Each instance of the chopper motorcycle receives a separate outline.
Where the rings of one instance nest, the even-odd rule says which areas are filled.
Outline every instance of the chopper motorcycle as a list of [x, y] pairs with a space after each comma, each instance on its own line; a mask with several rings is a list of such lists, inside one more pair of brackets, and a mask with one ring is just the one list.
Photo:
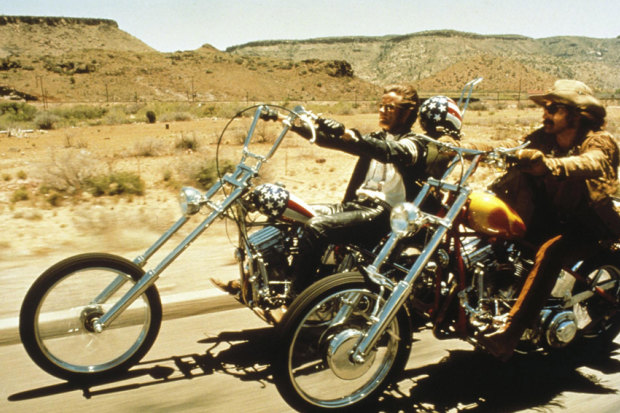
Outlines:
[[[305, 123], [313, 133], [317, 116], [301, 107], [290, 110], [276, 106], [259, 105], [245, 109], [233, 117], [224, 130], [239, 116], [254, 109], [254, 114], [242, 148], [242, 157], [235, 170], [223, 176], [205, 193], [190, 187], [182, 188], [180, 196], [182, 215], [151, 247], [132, 261], [119, 256], [103, 253], [87, 253], [67, 258], [50, 267], [37, 278], [26, 294], [20, 311], [19, 326], [21, 340], [31, 359], [46, 372], [65, 380], [94, 381], [108, 378], [124, 372], [137, 363], [148, 351], [157, 337], [162, 319], [162, 304], [155, 284], [161, 273], [217, 219], [226, 218], [236, 222], [239, 235], [235, 256], [239, 262], [241, 291], [235, 297], [267, 322], [272, 322], [271, 312], [289, 304], [297, 292], [294, 287], [295, 277], [291, 263], [297, 251], [297, 242], [304, 223], [317, 213], [318, 208], [307, 204], [280, 185], [265, 183], [256, 185], [260, 169], [273, 156], [293, 123]], [[353, 245], [329, 246], [316, 276], [331, 274], [351, 267], [368, 252]], [[155, 268], [145, 271], [146, 262], [182, 227], [201, 211], [207, 216]], [[259, 122], [273, 121], [278, 109], [286, 113], [280, 119], [281, 131], [270, 148], [256, 145], [255, 131]]]
[[[409, 358], [414, 330], [412, 320], [421, 316], [438, 339], [459, 338], [478, 346], [475, 335], [495, 330], [505, 324], [507, 316], [533, 263], [534, 251], [521, 240], [527, 227], [517, 213], [490, 191], [473, 189], [469, 182], [475, 169], [483, 163], [505, 171], [517, 147], [486, 152], [449, 146], [429, 139], [453, 158], [442, 179], [428, 178], [414, 202], [395, 205], [391, 217], [391, 234], [371, 264], [359, 267], [359, 272], [345, 272], [320, 279], [298, 295], [277, 327], [277, 342], [272, 367], [277, 390], [288, 404], [301, 412], [358, 409], [363, 405], [372, 403], [382, 390], [402, 373]], [[580, 262], [561, 271], [551, 296], [540, 313], [536, 325], [525, 331], [516, 352], [551, 351], [563, 348], [578, 339], [601, 343], [610, 343], [620, 331], [620, 255], [615, 244], [589, 262]], [[419, 206], [432, 193], [443, 193], [441, 208], [433, 214], [423, 210]], [[388, 264], [398, 260], [400, 268]]]

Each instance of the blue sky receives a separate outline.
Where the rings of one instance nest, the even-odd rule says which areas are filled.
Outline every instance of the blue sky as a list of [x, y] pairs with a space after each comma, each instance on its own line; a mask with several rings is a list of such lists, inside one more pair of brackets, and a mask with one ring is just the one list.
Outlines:
[[221, 50], [227, 47], [257, 40], [288, 39], [301, 39], [336, 36], [377, 36], [391, 34], [405, 34], [428, 30], [450, 29], [483, 34], [519, 34], [535, 38], [568, 35], [608, 38], [620, 36], [620, 0], [614, 0], [330, 0], [92, 0], [0, 0], [0, 15], [24, 15], [105, 18], [115, 20], [120, 28], [160, 51], [193, 50], [207, 43]]

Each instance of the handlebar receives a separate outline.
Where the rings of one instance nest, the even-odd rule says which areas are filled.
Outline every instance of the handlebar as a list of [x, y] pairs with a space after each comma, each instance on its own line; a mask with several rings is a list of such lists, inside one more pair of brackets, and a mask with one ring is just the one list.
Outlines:
[[307, 125], [312, 135], [309, 142], [313, 143], [316, 141], [316, 130], [314, 123], [320, 117], [312, 112], [307, 110], [301, 106], [297, 106], [289, 113], [289, 117], [284, 115], [273, 108], [268, 106], [263, 106], [261, 111], [260, 118], [265, 121], [277, 121], [291, 127], [295, 117]]
[[510, 148], [504, 148], [500, 147], [489, 150], [481, 150], [458, 146], [454, 145], [434, 139], [425, 135], [417, 135], [423, 140], [433, 144], [441, 151], [454, 154], [455, 158], [463, 159], [468, 158], [473, 158], [480, 155], [480, 162], [503, 169], [516, 161], [516, 153], [520, 150], [528, 146], [529, 142], [525, 142], [518, 146]]
[[[286, 116], [280, 113], [272, 107], [264, 106], [260, 118], [266, 121], [277, 121], [285, 124], [290, 127], [291, 127], [295, 117], [306, 124], [311, 134], [310, 143], [315, 143], [317, 135], [316, 134], [317, 129], [316, 124], [319, 119], [322, 117], [308, 110], [307, 110], [302, 106], [297, 106], [291, 111], [289, 116]], [[346, 128], [341, 138], [345, 140], [350, 140], [357, 141], [358, 139], [354, 132]]]

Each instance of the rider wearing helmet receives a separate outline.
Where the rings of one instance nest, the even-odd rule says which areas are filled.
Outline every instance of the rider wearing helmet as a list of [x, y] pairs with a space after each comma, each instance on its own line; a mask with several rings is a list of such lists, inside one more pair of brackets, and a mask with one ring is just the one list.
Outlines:
[[[379, 106], [379, 131], [364, 135], [356, 131], [345, 130], [343, 125], [331, 119], [319, 119], [316, 141], [318, 145], [343, 151], [359, 157], [342, 202], [330, 205], [328, 213], [316, 216], [306, 223], [304, 234], [300, 240], [299, 254], [296, 261], [298, 289], [313, 281], [310, 272], [315, 268], [321, 252], [330, 243], [353, 243], [373, 248], [389, 231], [389, 218], [392, 207], [398, 203], [412, 200], [420, 189], [424, 180], [429, 176], [432, 166], [439, 158], [436, 151], [432, 151], [427, 141], [411, 131], [419, 113], [419, 102], [416, 89], [408, 85], [394, 85], [386, 88]], [[445, 111], [443, 118], [444, 134], [458, 137], [460, 128], [456, 123], [461, 117], [457, 107], [456, 112], [440, 104], [443, 100], [429, 111]], [[439, 206], [430, 196], [422, 208], [432, 209]], [[309, 137], [303, 126], [291, 129], [304, 137]], [[434, 130], [441, 130], [439, 123]]]
[[[389, 218], [392, 207], [401, 202], [412, 200], [421, 188], [423, 180], [428, 177], [435, 161], [439, 160], [438, 151], [411, 130], [419, 114], [419, 101], [417, 90], [410, 85], [392, 85], [385, 88], [379, 107], [379, 131], [363, 135], [354, 130], [348, 130], [340, 123], [331, 119], [321, 118], [317, 120], [316, 145], [356, 155], [358, 159], [341, 202], [313, 206], [318, 215], [307, 221], [299, 241], [299, 248], [293, 264], [296, 275], [295, 290], [300, 291], [314, 281], [313, 276], [322, 255], [327, 245], [353, 243], [369, 248], [373, 247], [390, 231]], [[461, 119], [460, 113], [441, 105], [443, 99], [428, 111], [443, 114], [443, 130], [438, 123], [433, 130], [458, 138], [460, 128], [456, 121]], [[313, 133], [306, 124], [293, 124], [290, 129], [308, 140]], [[431, 209], [438, 206], [430, 196], [424, 207]], [[234, 293], [236, 286], [223, 286], [222, 289]], [[267, 119], [278, 119], [276, 114]]]
[[[426, 99], [420, 106], [419, 113], [420, 125], [424, 130], [426, 135], [441, 142], [450, 144], [458, 147], [461, 136], [462, 115], [456, 102], [452, 99], [445, 96], [439, 95]], [[442, 176], [451, 157], [451, 154], [446, 152], [439, 152], [435, 145], [426, 144], [426, 171], [428, 175], [437, 178]]]
[[420, 106], [419, 114], [420, 124], [429, 137], [436, 139], [446, 135], [456, 140], [460, 140], [461, 136], [462, 116], [457, 104], [454, 100], [448, 97], [439, 95], [426, 99]]

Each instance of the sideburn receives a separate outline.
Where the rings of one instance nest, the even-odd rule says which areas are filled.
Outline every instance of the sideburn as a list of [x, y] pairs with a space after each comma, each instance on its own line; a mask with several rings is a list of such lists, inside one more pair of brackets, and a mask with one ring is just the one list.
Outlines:
[[580, 127], [580, 116], [578, 116], [578, 113], [576, 109], [571, 107], [567, 112], [566, 121], [567, 119], [567, 124], [570, 128], [577, 129]]

